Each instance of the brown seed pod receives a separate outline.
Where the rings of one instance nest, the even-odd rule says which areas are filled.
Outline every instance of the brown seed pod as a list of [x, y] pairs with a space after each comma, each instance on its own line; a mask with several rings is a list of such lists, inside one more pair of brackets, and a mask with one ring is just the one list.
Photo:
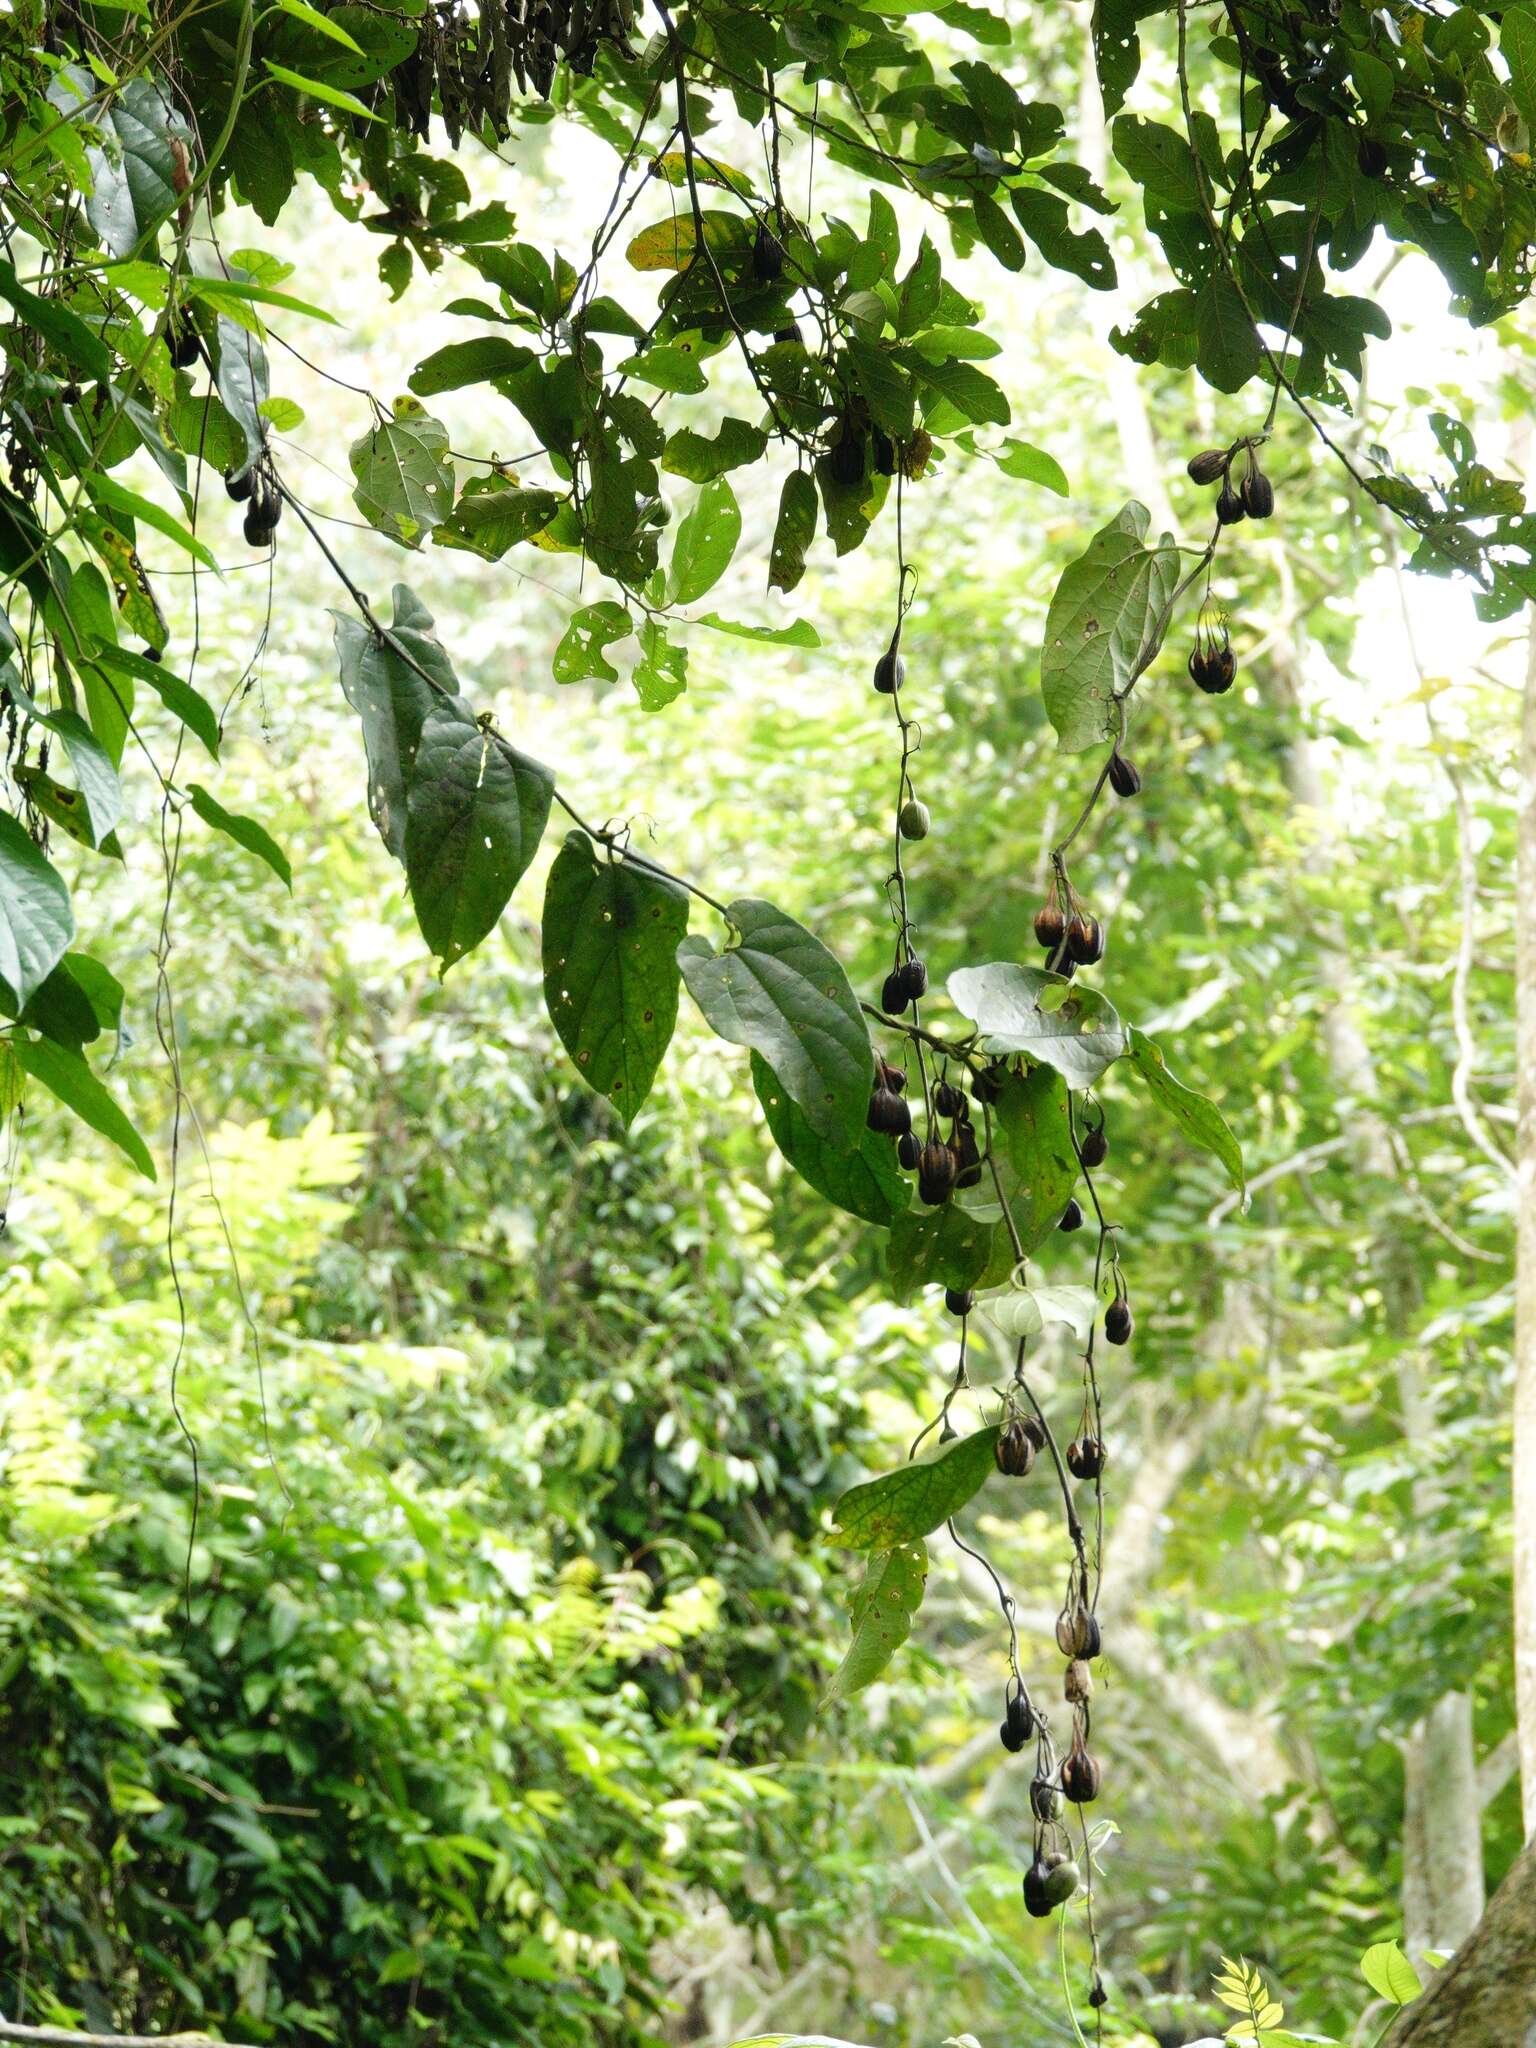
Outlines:
[[1068, 1469], [1074, 1477], [1084, 1480], [1097, 1478], [1103, 1471], [1107, 1455], [1101, 1440], [1090, 1434], [1085, 1434], [1069, 1443], [1065, 1458]]
[[930, 1206], [938, 1206], [949, 1199], [954, 1190], [958, 1170], [955, 1155], [949, 1146], [930, 1141], [922, 1147], [918, 1162], [918, 1191], [921, 1200]]
[[1015, 1418], [1009, 1420], [1001, 1430], [994, 1447], [995, 1461], [999, 1471], [1009, 1477], [1026, 1477], [1032, 1469], [1036, 1455], [1036, 1448], [1021, 1420]]
[[1076, 1198], [1071, 1198], [1067, 1204], [1060, 1218], [1058, 1228], [1064, 1232], [1073, 1232], [1081, 1228], [1084, 1218], [1082, 1209]]
[[913, 954], [899, 971], [902, 976], [905, 993], [905, 1005], [920, 1000], [927, 991], [928, 979], [925, 963]]
[[956, 1158], [956, 1188], [965, 1189], [978, 1185], [982, 1178], [982, 1161], [978, 1143], [973, 1128], [967, 1123], [961, 1123], [951, 1148]]
[[1060, 1770], [1060, 1782], [1066, 1798], [1075, 1805], [1091, 1803], [1098, 1796], [1101, 1782], [1101, 1770], [1097, 1761], [1083, 1745], [1079, 1736], [1075, 1736], [1072, 1749], [1062, 1763]]
[[856, 487], [864, 481], [866, 465], [866, 449], [864, 435], [856, 425], [845, 419], [828, 455], [828, 468], [833, 481], [846, 488]]
[[1066, 936], [1068, 954], [1075, 964], [1092, 965], [1103, 958], [1105, 947], [1103, 926], [1098, 919], [1078, 912], [1068, 921]]
[[777, 344], [797, 344], [803, 346], [803, 335], [797, 322], [792, 320], [782, 326], [772, 331], [772, 341]]
[[1080, 1160], [1089, 1170], [1100, 1166], [1108, 1156], [1108, 1142], [1103, 1126], [1100, 1125], [1084, 1134], [1078, 1148]]
[[875, 427], [871, 439], [871, 454], [873, 466], [877, 474], [887, 477], [893, 476], [897, 471], [898, 460], [896, 447], [890, 436], [882, 429]]
[[1224, 482], [1216, 502], [1216, 515], [1219, 524], [1223, 526], [1233, 525], [1243, 520], [1247, 515], [1239, 492], [1234, 489], [1229, 478]]
[[1134, 1329], [1134, 1320], [1127, 1297], [1121, 1296], [1111, 1303], [1106, 1311], [1104, 1321], [1104, 1333], [1107, 1340], [1117, 1345], [1123, 1345], [1129, 1341]]
[[882, 1086], [897, 1094], [904, 1093], [907, 1085], [907, 1075], [904, 1069], [883, 1059], [877, 1059], [877, 1085]]
[[1023, 1901], [1029, 1916], [1037, 1918], [1048, 1917], [1053, 1909], [1048, 1892], [1049, 1873], [1043, 1859], [1038, 1856], [1026, 1872], [1022, 1884]]
[[1112, 754], [1108, 771], [1108, 779], [1111, 787], [1119, 798], [1128, 799], [1138, 794], [1142, 786], [1142, 780], [1139, 772], [1132, 763], [1117, 751]]
[[904, 970], [899, 965], [888, 974], [882, 986], [880, 1005], [882, 1011], [889, 1015], [896, 1015], [906, 1008], [908, 1003]]
[[766, 222], [761, 222], [758, 227], [753, 247], [752, 264], [754, 276], [759, 283], [773, 283], [781, 276], [784, 265], [784, 251], [781, 243]]
[[1187, 464], [1187, 473], [1196, 484], [1204, 486], [1215, 482], [1226, 472], [1230, 452], [1226, 449], [1208, 449], [1190, 458]]
[[1230, 689], [1235, 679], [1236, 667], [1235, 657], [1229, 647], [1224, 646], [1215, 654], [1216, 691], [1221, 694]]
[[1091, 1659], [1099, 1654], [1101, 1643], [1100, 1628], [1096, 1617], [1084, 1601], [1079, 1600], [1070, 1612], [1064, 1610], [1057, 1618], [1055, 1633], [1058, 1647], [1068, 1659]]
[[1087, 2002], [1091, 2008], [1098, 2010], [1107, 2005], [1109, 1995], [1101, 1980], [1096, 1980], [1088, 1995]]
[[270, 546], [275, 536], [276, 522], [268, 520], [263, 514], [263, 509], [253, 503], [247, 510], [242, 526], [243, 536], [249, 546], [260, 549]]
[[911, 1130], [911, 1112], [905, 1098], [882, 1086], [871, 1094], [866, 1119], [867, 1127], [873, 1132], [892, 1137], [899, 1137]]
[[1044, 1423], [1036, 1416], [1032, 1414], [1023, 1418], [1022, 1426], [1038, 1452], [1045, 1447], [1048, 1437]]
[[1048, 949], [1052, 949], [1061, 943], [1067, 928], [1066, 916], [1058, 902], [1053, 900], [1046, 903], [1036, 912], [1033, 923], [1037, 942]]
[[1061, 1811], [1061, 1794], [1056, 1784], [1047, 1776], [1037, 1775], [1031, 1782], [1030, 1803], [1035, 1819], [1042, 1823], [1047, 1823], [1057, 1818]]
[[225, 486], [228, 497], [235, 502], [245, 502], [251, 498], [254, 486], [254, 473], [248, 469], [240, 474], [229, 473], [225, 477]]
[[1019, 1753], [1035, 1731], [1035, 1716], [1022, 1690], [1013, 1690], [1010, 1680], [1010, 1688], [1005, 1697], [1005, 1712], [999, 1731], [1003, 1746], [1012, 1753]]
[[905, 663], [894, 641], [877, 662], [873, 674], [874, 687], [881, 694], [894, 694], [905, 681]]
[[1086, 1704], [1092, 1697], [1094, 1688], [1092, 1674], [1088, 1663], [1081, 1659], [1075, 1659], [1068, 1665], [1064, 1678], [1064, 1697], [1070, 1705]]
[[952, 1119], [961, 1115], [965, 1107], [965, 1098], [962, 1092], [946, 1080], [941, 1080], [934, 1089], [933, 1100], [934, 1110], [939, 1116]]
[[974, 1306], [975, 1298], [974, 1290], [967, 1289], [945, 1288], [944, 1305], [949, 1312], [958, 1317], [963, 1317], [969, 1313]]
[[1266, 519], [1272, 515], [1274, 508], [1274, 492], [1272, 483], [1255, 462], [1244, 478], [1241, 489], [1241, 497], [1244, 509], [1249, 517], [1258, 520]]
[[899, 1165], [907, 1171], [915, 1170], [918, 1164], [921, 1149], [921, 1145], [916, 1133], [910, 1129], [897, 1139], [897, 1157]]

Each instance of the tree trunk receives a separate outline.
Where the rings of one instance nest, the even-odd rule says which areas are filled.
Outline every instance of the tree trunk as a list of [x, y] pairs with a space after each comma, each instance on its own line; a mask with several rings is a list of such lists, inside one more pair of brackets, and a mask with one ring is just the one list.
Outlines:
[[1478, 1926], [1447, 1966], [1434, 1977], [1424, 1995], [1397, 2017], [1380, 2048], [1536, 2048], [1536, 1844], [1528, 1844], [1496, 1893]]
[[1516, 974], [1516, 1057], [1518, 1100], [1516, 1205], [1517, 1213], [1517, 1285], [1513, 1425], [1514, 1658], [1524, 1825], [1527, 1841], [1536, 1835], [1536, 613], [1533, 609], [1528, 638], [1517, 799]]

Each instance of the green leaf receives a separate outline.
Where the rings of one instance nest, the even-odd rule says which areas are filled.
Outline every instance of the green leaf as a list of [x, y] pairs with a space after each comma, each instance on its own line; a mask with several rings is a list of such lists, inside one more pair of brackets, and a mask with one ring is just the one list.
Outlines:
[[847, 1212], [876, 1225], [889, 1226], [909, 1206], [911, 1189], [896, 1164], [891, 1139], [864, 1129], [853, 1147], [835, 1144], [819, 1135], [759, 1054], [754, 1050], [750, 1060], [752, 1081], [773, 1139], [786, 1160], [816, 1192]]
[[647, 713], [659, 711], [685, 691], [687, 684], [687, 650], [670, 639], [663, 621], [649, 616], [641, 625], [638, 635], [640, 656], [630, 676], [642, 706]]
[[895, 1220], [886, 1247], [886, 1269], [893, 1296], [900, 1304], [910, 1301], [925, 1284], [968, 1290], [980, 1284], [1003, 1284], [1015, 1263], [1006, 1227], [965, 1211], [953, 1200], [936, 1208], [910, 1209]]
[[1203, 210], [1197, 164], [1185, 138], [1170, 126], [1135, 116], [1122, 115], [1112, 123], [1113, 155], [1138, 185], [1152, 198], [1175, 211], [1199, 213]]
[[1093, 1326], [1100, 1306], [1097, 1295], [1091, 1287], [1066, 1285], [1014, 1288], [1003, 1295], [983, 1298], [977, 1307], [1003, 1336], [1010, 1339], [1041, 1334], [1049, 1324], [1065, 1324], [1081, 1341], [1086, 1339]]
[[414, 548], [453, 512], [454, 476], [446, 455], [449, 443], [447, 429], [412, 400], [397, 400], [395, 417], [357, 438], [348, 456], [355, 479], [354, 502], [372, 525], [405, 547]]
[[1070, 496], [1070, 487], [1066, 474], [1054, 457], [1024, 441], [1010, 437], [998, 449], [990, 452], [991, 458], [1002, 473], [1012, 478], [1036, 483], [1062, 497]]
[[[97, 140], [86, 149], [92, 184], [85, 211], [103, 249], [114, 257], [135, 255], [174, 212], [179, 202], [172, 137], [191, 150], [190, 130], [146, 77], [127, 77], [104, 107], [94, 107], [83, 116]], [[97, 91], [91, 76], [77, 65], [65, 65], [49, 87], [48, 97], [65, 115], [74, 116]]]
[[17, 1008], [24, 1006], [58, 964], [76, 931], [67, 886], [15, 819], [0, 811], [0, 980], [7, 984]]
[[172, 541], [194, 559], [218, 573], [218, 561], [205, 544], [178, 520], [153, 501], [121, 484], [114, 478], [93, 472], [88, 479], [89, 493], [95, 502], [148, 525]]
[[1080, 751], [1118, 737], [1115, 695], [1125, 690], [1153, 657], [1160, 643], [1178, 573], [1178, 554], [1169, 536], [1154, 550], [1143, 545], [1150, 518], [1145, 508], [1132, 501], [1093, 538], [1085, 552], [1064, 571], [1049, 606], [1041, 658], [1041, 691], [1062, 752]]
[[1206, 280], [1197, 295], [1197, 364], [1203, 379], [1225, 394], [1235, 392], [1264, 368], [1263, 350], [1233, 283], [1219, 271]]
[[943, 398], [968, 422], [1007, 426], [1011, 417], [1009, 401], [999, 385], [971, 362], [954, 360], [931, 363], [916, 349], [902, 350], [902, 359], [931, 397]]
[[910, 435], [914, 426], [916, 394], [913, 384], [886, 348], [857, 336], [851, 336], [846, 345], [847, 357], [874, 422], [888, 434], [901, 441]]
[[783, 485], [770, 553], [768, 587], [788, 593], [796, 587], [804, 575], [807, 552], [815, 536], [818, 514], [818, 496], [812, 476], [807, 471], [797, 470], [788, 474]]
[[920, 1543], [898, 1545], [869, 1557], [862, 1582], [851, 1598], [849, 1616], [852, 1640], [821, 1701], [823, 1710], [844, 1700], [877, 1679], [908, 1635], [925, 1590], [928, 1565], [926, 1546]]
[[583, 1080], [614, 1104], [627, 1127], [647, 1096], [674, 1029], [679, 997], [678, 945], [688, 929], [688, 897], [679, 884], [633, 863], [604, 856], [584, 833], [571, 832], [551, 867], [544, 902], [542, 932], [544, 994], [551, 1021]]
[[996, 201], [984, 194], [978, 194], [972, 202], [972, 211], [979, 236], [994, 256], [1007, 270], [1017, 273], [1025, 268], [1027, 258], [1023, 241], [1013, 223]]
[[25, 1087], [25, 1074], [9, 1040], [0, 1039], [0, 1122], [7, 1121], [22, 1099]]
[[229, 812], [201, 784], [188, 784], [193, 810], [202, 821], [222, 833], [268, 866], [291, 893], [292, 887], [291, 865], [283, 851], [259, 823], [246, 816]]
[[757, 461], [767, 448], [767, 430], [728, 416], [722, 420], [714, 438], [710, 439], [689, 428], [680, 429], [668, 439], [661, 464], [663, 470], [701, 484], [707, 483], [728, 471]]
[[1423, 1988], [1417, 1970], [1396, 1941], [1387, 1941], [1370, 1946], [1360, 1957], [1361, 1972], [1369, 1986], [1381, 1997], [1398, 2006], [1406, 2005], [1419, 1996]]
[[260, 456], [266, 444], [267, 425], [262, 408], [270, 396], [270, 372], [263, 343], [243, 325], [222, 312], [216, 316], [213, 354], [216, 386], [221, 403], [244, 437], [245, 455], [235, 474], [244, 473]]
[[627, 637], [634, 629], [633, 618], [624, 606], [612, 600], [603, 600], [576, 611], [556, 648], [551, 666], [557, 683], [568, 684], [590, 679], [618, 681], [618, 670], [606, 657], [605, 649], [611, 644]]
[[679, 524], [668, 577], [668, 602], [679, 605], [690, 605], [707, 593], [720, 578], [733, 556], [741, 531], [741, 515], [731, 484], [722, 476], [703, 486], [694, 505]]
[[729, 620], [714, 611], [697, 616], [690, 622], [731, 636], [765, 644], [814, 649], [822, 646], [821, 637], [812, 623], [803, 619], [796, 619], [786, 626], [770, 627]]
[[841, 965], [819, 940], [774, 905], [758, 899], [737, 899], [726, 911], [738, 941], [717, 956], [701, 936], [683, 940], [678, 957], [684, 980], [710, 1027], [722, 1038], [758, 1051], [820, 1137], [851, 1150], [863, 1128], [873, 1076], [873, 1058], [864, 1018]]
[[[630, 266], [640, 271], [680, 271], [692, 265], [698, 245], [695, 224], [690, 214], [679, 213], [642, 230], [630, 243], [625, 253]], [[738, 215], [708, 209], [702, 213], [706, 246], [718, 256], [733, 251], [746, 252], [750, 239], [748, 224]]]
[[112, 373], [112, 354], [103, 341], [74, 313], [57, 299], [41, 297], [21, 284], [10, 261], [0, 260], [0, 295], [10, 303], [22, 320], [86, 376], [101, 383], [109, 380]]
[[535, 360], [534, 351], [503, 336], [491, 335], [445, 345], [418, 362], [408, 381], [411, 390], [423, 398], [517, 373]]
[[432, 632], [433, 616], [408, 585], [398, 584], [393, 589], [393, 624], [382, 642], [353, 614], [332, 613], [343, 694], [361, 719], [369, 773], [368, 797], [370, 813], [390, 853], [404, 860], [408, 786], [426, 716], [440, 698], [457, 698], [457, 680], [445, 650]]
[[1137, 0], [1094, 0], [1091, 29], [1095, 60], [1106, 117], [1118, 112], [1140, 69], [1141, 53], [1137, 29], [1140, 7]]
[[696, 394], [708, 389], [708, 380], [697, 354], [681, 346], [654, 344], [618, 365], [619, 372], [665, 392]]
[[86, 827], [81, 836], [85, 844], [99, 849], [110, 836], [121, 815], [122, 793], [118, 773], [108, 750], [78, 713], [67, 710], [45, 710], [13, 687], [12, 698], [28, 717], [62, 738], [75, 773], [83, 816], [76, 812], [76, 821]]
[[374, 122], [381, 118], [352, 93], [294, 71], [267, 58], [263, 58], [264, 66], [275, 80], [320, 102], [337, 108], [363, 120]]
[[562, 501], [554, 490], [522, 487], [508, 478], [493, 475], [468, 482], [451, 516], [433, 532], [434, 544], [470, 551], [485, 560], [497, 561], [512, 548], [542, 532], [558, 513]]
[[1161, 1049], [1143, 1032], [1132, 1026], [1127, 1033], [1129, 1064], [1140, 1075], [1155, 1103], [1177, 1123], [1187, 1137], [1217, 1158], [1240, 1194], [1245, 1193], [1246, 1185], [1241, 1147], [1218, 1108], [1207, 1098], [1176, 1080], [1167, 1069]]
[[[1053, 1067], [1040, 1063], [1023, 1075], [1009, 1075], [991, 1113], [999, 1177], [1026, 1257], [1051, 1238], [1081, 1172], [1070, 1134], [1067, 1082]], [[989, 1173], [978, 1188], [957, 1198], [971, 1213], [995, 1218], [1001, 1215]]]
[[362, 48], [344, 28], [319, 9], [308, 4], [308, 0], [274, 0], [275, 7], [360, 56], [364, 55]]
[[1047, 971], [1006, 963], [993, 963], [957, 971], [948, 978], [947, 989], [957, 1008], [977, 1025], [985, 1051], [1000, 1055], [1023, 1053], [1056, 1069], [1072, 1087], [1089, 1087], [1126, 1049], [1125, 1035], [1112, 1004], [1096, 991], [1079, 987]]
[[13, 1038], [12, 1049], [23, 1070], [49, 1090], [88, 1125], [116, 1145], [151, 1182], [157, 1178], [154, 1162], [142, 1137], [82, 1057], [46, 1038]]
[[[220, 738], [217, 714], [198, 691], [162, 662], [154, 662], [129, 650], [102, 645], [91, 659], [96, 670], [113, 672], [111, 676], [143, 681], [160, 697], [166, 708], [188, 728], [216, 761], [220, 754]], [[133, 697], [131, 682], [125, 692], [122, 682], [104, 678], [103, 687], [115, 703], [122, 702], [131, 708]]]
[[422, 725], [408, 779], [403, 860], [419, 927], [445, 972], [494, 928], [516, 884], [534, 856], [548, 816], [555, 779], [546, 767], [499, 741], [472, 716], [461, 698], [435, 702]]
[[1500, 20], [1499, 48], [1508, 68], [1510, 94], [1529, 131], [1536, 136], [1536, 11], [1524, 5], [1512, 5], [1505, 9]]
[[915, 1541], [943, 1525], [977, 1493], [992, 1470], [999, 1425], [990, 1425], [945, 1445], [928, 1457], [915, 1460], [846, 1491], [833, 1508], [836, 1540], [851, 1548], [882, 1551]]

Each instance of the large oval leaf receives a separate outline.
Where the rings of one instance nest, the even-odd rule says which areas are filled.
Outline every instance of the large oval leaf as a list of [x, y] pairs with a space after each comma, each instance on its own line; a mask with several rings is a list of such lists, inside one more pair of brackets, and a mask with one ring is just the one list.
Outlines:
[[1246, 1184], [1241, 1147], [1218, 1107], [1207, 1098], [1178, 1081], [1168, 1070], [1160, 1047], [1143, 1032], [1133, 1026], [1128, 1033], [1129, 1063], [1145, 1083], [1154, 1102], [1179, 1125], [1187, 1137], [1217, 1158], [1240, 1194], [1245, 1192]]
[[406, 792], [426, 716], [443, 695], [457, 694], [457, 679], [445, 650], [432, 632], [433, 616], [409, 586], [397, 583], [393, 591], [393, 621], [387, 639], [379, 637], [352, 614], [332, 613], [343, 694], [361, 719], [369, 772], [368, 800], [371, 815], [389, 851], [403, 860], [406, 820]]
[[76, 931], [66, 884], [15, 819], [0, 811], [0, 980], [7, 984], [16, 1009], [23, 1008], [62, 957]]
[[554, 1026], [583, 1079], [615, 1106], [627, 1126], [647, 1095], [675, 1026], [679, 989], [677, 947], [688, 926], [687, 892], [668, 878], [626, 862], [602, 856], [585, 833], [569, 833], [551, 869], [544, 904], [542, 938], [545, 999]]
[[1062, 574], [1048, 612], [1041, 661], [1041, 692], [1062, 751], [1080, 751], [1117, 737], [1113, 699], [1145, 666], [1159, 646], [1178, 571], [1178, 554], [1169, 536], [1154, 550], [1144, 545], [1150, 514], [1133, 500], [1094, 538], [1082, 556]]
[[819, 1193], [839, 1207], [871, 1223], [887, 1227], [908, 1207], [911, 1188], [897, 1167], [891, 1139], [865, 1129], [852, 1149], [822, 1139], [762, 1058], [755, 1050], [751, 1057], [752, 1081], [774, 1140], [792, 1167]]
[[941, 1526], [972, 1498], [993, 1468], [999, 1425], [993, 1424], [951, 1442], [929, 1457], [915, 1460], [846, 1491], [833, 1509], [837, 1541], [855, 1549], [884, 1550], [919, 1539]]
[[869, 1558], [862, 1581], [849, 1602], [852, 1640], [821, 1702], [823, 1709], [837, 1703], [871, 1683], [885, 1668], [910, 1633], [913, 1616], [921, 1605], [928, 1569], [926, 1546], [920, 1543], [897, 1545]]
[[910, 1300], [922, 1286], [931, 1284], [960, 1289], [1005, 1282], [1015, 1261], [1005, 1225], [966, 1212], [953, 1200], [937, 1208], [909, 1209], [894, 1221], [886, 1249], [886, 1268], [894, 1298], [901, 1304]]
[[999, 962], [957, 971], [947, 979], [948, 993], [958, 1009], [977, 1024], [985, 1050], [1000, 1055], [1023, 1052], [1057, 1070], [1073, 1088], [1090, 1086], [1126, 1049], [1125, 1035], [1113, 1006], [1098, 991], [1083, 989], [1048, 971]]
[[818, 939], [779, 909], [762, 899], [737, 899], [726, 912], [739, 941], [717, 956], [703, 937], [686, 938], [678, 949], [679, 965], [690, 992], [711, 1027], [722, 1038], [758, 1051], [819, 1136], [851, 1149], [863, 1128], [873, 1074], [873, 1060], [866, 1023], [841, 965]]
[[[1011, 1218], [1027, 1257], [1054, 1233], [1081, 1171], [1069, 1129], [1068, 1088], [1060, 1072], [1041, 1063], [1022, 1075], [1009, 1075], [991, 1114], [999, 1175]], [[979, 1217], [996, 1218], [1002, 1214], [990, 1172], [977, 1189], [957, 1197], [967, 1211]]]

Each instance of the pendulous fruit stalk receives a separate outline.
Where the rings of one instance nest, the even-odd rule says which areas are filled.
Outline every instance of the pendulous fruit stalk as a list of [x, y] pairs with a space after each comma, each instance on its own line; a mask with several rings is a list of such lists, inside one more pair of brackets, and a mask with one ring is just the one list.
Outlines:
[[912, 1122], [910, 1108], [905, 1098], [884, 1087], [879, 1087], [871, 1095], [866, 1118], [867, 1127], [872, 1131], [884, 1135], [899, 1138], [910, 1131]]
[[957, 1289], [952, 1287], [945, 1290], [944, 1304], [948, 1312], [958, 1317], [965, 1317], [974, 1306], [975, 1299], [974, 1289]]
[[1108, 1142], [1103, 1126], [1100, 1125], [1084, 1134], [1078, 1148], [1080, 1160], [1085, 1167], [1092, 1169], [1102, 1164], [1108, 1155]]

